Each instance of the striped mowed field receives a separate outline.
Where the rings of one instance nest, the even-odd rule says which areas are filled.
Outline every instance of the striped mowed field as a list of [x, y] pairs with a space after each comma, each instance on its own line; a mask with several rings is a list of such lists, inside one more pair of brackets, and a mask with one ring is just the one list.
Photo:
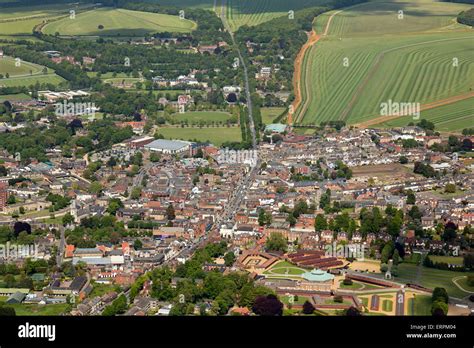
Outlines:
[[296, 112], [298, 123], [311, 124], [329, 120], [345, 120], [350, 124], [356, 124], [380, 116], [381, 104], [390, 100], [401, 103], [405, 102], [425, 104], [459, 95], [469, 93], [474, 86], [474, 34], [469, 27], [457, 24], [455, 20], [456, 15], [470, 6], [465, 4], [441, 3], [429, 0], [416, 0], [408, 2], [372, 2], [360, 4], [341, 11], [333, 11], [316, 18], [315, 29], [318, 34], [323, 33], [329, 18], [334, 14], [326, 35], [310, 48], [304, 58], [301, 79], [303, 101]]
[[59, 4], [37, 5], [13, 7], [2, 7], [0, 10], [0, 34], [8, 39], [11, 39], [17, 36], [22, 36], [22, 38], [32, 38], [33, 29], [42, 22], [69, 16], [71, 10], [77, 11], [77, 13], [91, 9], [92, 4], [85, 4], [71, 3], [69, 4]]
[[68, 17], [48, 23], [43, 29], [44, 33], [52, 35], [58, 33], [63, 36], [142, 36], [148, 33], [157, 32], [190, 32], [197, 27], [196, 23], [187, 19], [180, 19], [179, 16], [127, 10], [123, 9], [101, 8], [77, 14], [74, 19]]
[[[474, 124], [474, 97], [460, 101], [421, 112], [421, 118], [427, 119], [435, 124], [438, 131], [446, 132], [459, 131]], [[375, 125], [377, 127], [400, 127], [407, 126], [412, 120], [408, 117], [401, 117], [394, 120]]]
[[[243, 25], [252, 26], [263, 23], [278, 17], [289, 16], [289, 11], [297, 11], [309, 7], [322, 6], [330, 1], [324, 0], [266, 0], [226, 0], [226, 15], [230, 28], [234, 31]], [[218, 0], [216, 1], [220, 2], [223, 0]]]

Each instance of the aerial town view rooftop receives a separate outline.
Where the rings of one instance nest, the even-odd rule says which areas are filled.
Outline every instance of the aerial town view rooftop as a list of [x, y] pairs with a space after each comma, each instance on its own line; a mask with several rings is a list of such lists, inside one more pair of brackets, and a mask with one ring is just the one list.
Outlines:
[[[0, 0], [0, 302], [1, 346], [67, 342], [66, 331], [77, 324], [81, 331], [97, 330], [102, 323], [116, 323], [115, 332], [160, 326], [164, 334], [175, 318], [182, 326], [192, 322], [196, 333], [207, 331], [216, 316], [243, 332], [271, 318], [275, 331], [319, 327], [318, 337], [335, 325], [352, 324], [359, 334], [372, 325], [393, 325], [395, 343], [444, 344], [473, 343], [474, 297], [474, 0], [100, 0]], [[278, 338], [249, 332], [254, 343], [269, 344]], [[370, 344], [370, 336], [360, 337], [355, 342]], [[96, 343], [108, 344], [104, 336]]]

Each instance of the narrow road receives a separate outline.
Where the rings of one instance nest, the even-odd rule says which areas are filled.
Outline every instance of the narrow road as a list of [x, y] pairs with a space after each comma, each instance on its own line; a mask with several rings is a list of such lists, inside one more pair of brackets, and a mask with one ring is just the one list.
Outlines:
[[453, 277], [452, 281], [459, 289], [467, 293], [468, 294], [474, 294], [474, 292], [472, 291], [470, 291], [464, 288], [460, 285], [457, 282], [461, 279], [465, 278], [465, 276], [462, 276], [454, 278]]
[[61, 266], [64, 254], [65, 242], [65, 229], [62, 225], [60, 228], [60, 241], [58, 250], [58, 254], [56, 259], [57, 263], [58, 268], [59, 267]]
[[141, 186], [141, 184], [143, 180], [144, 177], [154, 165], [153, 162], [152, 164], [148, 164], [142, 167], [139, 172], [133, 179], [132, 186], [131, 185], [130, 190], [128, 193], [128, 197], [130, 200], [134, 188]]
[[235, 40], [234, 35], [229, 26], [225, 15], [226, 3], [227, 0], [222, 0], [221, 13], [220, 17], [225, 29], [229, 32], [232, 40], [233, 45], [239, 56], [239, 62], [242, 66], [244, 71], [244, 76], [245, 90], [247, 102], [248, 115], [249, 121], [249, 125], [252, 138], [252, 147], [255, 149], [257, 145], [256, 136], [256, 132], [253, 117], [252, 105], [248, 73], [247, 67], [240, 50], [238, 45]]

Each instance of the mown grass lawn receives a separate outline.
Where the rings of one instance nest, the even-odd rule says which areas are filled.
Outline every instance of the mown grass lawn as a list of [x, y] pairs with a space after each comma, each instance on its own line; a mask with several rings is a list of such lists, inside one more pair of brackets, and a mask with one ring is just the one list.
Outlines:
[[438, 263], [444, 263], [451, 264], [462, 265], [463, 263], [463, 257], [443, 256], [430, 255], [429, 257], [433, 262]]
[[[306, 301], [310, 301], [311, 302], [309, 297], [303, 296], [299, 296], [297, 297], [293, 295], [293, 305], [303, 305]], [[288, 306], [290, 303], [290, 301], [291, 295], [280, 295], [279, 297], [281, 301], [282, 302], [286, 305]]]
[[66, 312], [70, 305], [68, 304], [49, 304], [45, 305], [29, 304], [9, 304], [5, 306], [14, 307], [17, 316], [55, 316], [60, 315]]
[[170, 115], [173, 120], [177, 122], [186, 121], [190, 124], [194, 123], [196, 124], [201, 123], [209, 124], [212, 122], [224, 122], [228, 120], [231, 116], [231, 114], [227, 112], [217, 111], [189, 111], [191, 112], [177, 113]]
[[286, 108], [280, 107], [265, 107], [260, 109], [263, 123], [268, 125], [269, 124], [274, 123], [275, 118], [281, 115], [285, 109]]
[[[453, 283], [452, 279], [458, 277], [464, 277], [469, 274], [465, 272], [460, 272], [441, 270], [421, 266], [421, 272], [420, 281], [417, 282], [417, 265], [403, 263], [398, 266], [399, 276], [395, 277], [395, 281], [399, 281], [407, 283], [417, 283], [422, 286], [433, 289], [436, 287], [441, 287], [445, 288], [450, 296], [461, 298], [468, 296], [470, 294], [461, 290]], [[465, 290], [474, 291], [474, 287], [468, 287], [466, 283]]]
[[57, 31], [60, 35], [69, 36], [142, 36], [148, 33], [155, 32], [190, 32], [196, 28], [196, 23], [187, 19], [181, 19], [177, 16], [162, 14], [121, 9], [100, 8], [98, 9], [77, 14], [75, 19], [66, 18], [49, 23], [43, 28], [43, 32], [50, 35], [54, 35]]
[[179, 139], [189, 141], [197, 140], [203, 142], [208, 141], [219, 147], [222, 143], [230, 141], [240, 142], [242, 140], [240, 127], [211, 127], [207, 128], [189, 127], [184, 128], [178, 127], [163, 127], [158, 129], [158, 133], [163, 135], [167, 139]]
[[93, 283], [92, 285], [93, 289], [89, 295], [90, 299], [91, 298], [98, 296], [102, 296], [107, 293], [113, 291], [119, 290], [121, 288], [115, 285], [111, 284], [109, 284]]
[[431, 306], [432, 304], [431, 297], [432, 296], [415, 294], [415, 297], [413, 298], [408, 299], [408, 315], [431, 315]]
[[360, 289], [364, 287], [364, 285], [358, 282], [352, 281], [354, 282], [350, 285], [347, 285], [343, 284], [343, 281], [340, 281], [340, 287], [341, 289], [356, 290]]
[[390, 312], [392, 311], [393, 307], [393, 301], [391, 300], [387, 300], [387, 299], [382, 301], [382, 307], [383, 311]]

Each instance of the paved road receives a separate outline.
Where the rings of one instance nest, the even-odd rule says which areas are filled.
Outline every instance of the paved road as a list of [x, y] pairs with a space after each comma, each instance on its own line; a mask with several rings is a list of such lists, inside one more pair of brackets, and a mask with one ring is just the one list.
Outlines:
[[220, 17], [226, 30], [228, 31], [231, 37], [233, 45], [239, 56], [240, 63], [242, 66], [244, 71], [245, 89], [246, 96], [249, 121], [249, 125], [251, 133], [252, 139], [252, 147], [255, 149], [257, 145], [256, 136], [256, 132], [253, 117], [252, 105], [250, 89], [247, 66], [239, 48], [239, 45], [236, 43], [233, 32], [231, 31], [230, 27], [227, 22], [225, 14], [226, 4], [226, 0], [222, 0], [221, 12]]
[[145, 165], [141, 168], [138, 174], [134, 177], [133, 182], [128, 195], [128, 198], [130, 198], [134, 188], [141, 186], [142, 181], [144, 177], [149, 171], [150, 169], [154, 167], [155, 164], [153, 163]]
[[58, 255], [56, 259], [57, 261], [57, 266], [60, 267], [62, 263], [64, 255], [65, 243], [66, 245], [65, 238], [65, 229], [62, 225], [60, 228], [60, 241], [58, 251]]

